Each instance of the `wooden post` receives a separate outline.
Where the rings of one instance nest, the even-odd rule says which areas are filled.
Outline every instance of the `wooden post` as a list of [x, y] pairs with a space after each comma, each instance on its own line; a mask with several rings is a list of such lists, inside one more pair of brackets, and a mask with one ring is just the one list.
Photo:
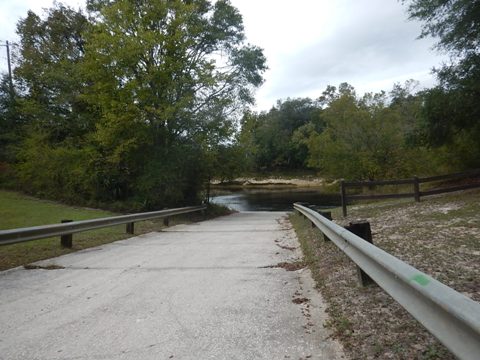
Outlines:
[[167, 217], [165, 217], [163, 222], [165, 226], [167, 226], [168, 228], [169, 224], [169, 218]]
[[[373, 241], [369, 222], [363, 221], [356, 222], [350, 222], [349, 226], [345, 226], [346, 229], [370, 243], [373, 244]], [[360, 267], [356, 266], [357, 270], [358, 278], [361, 286], [364, 287], [371, 284], [375, 283]]]
[[417, 176], [414, 176], [413, 179], [414, 197], [416, 202], [420, 202], [420, 195], [419, 184], [419, 180]]
[[[332, 219], [331, 211], [320, 211], [319, 213], [323, 216], [329, 220], [333, 220]], [[323, 236], [324, 241], [331, 241], [324, 233]]]
[[[67, 234], [65, 235], [61, 235], [61, 246], [64, 248], [72, 248], [73, 242], [73, 235], [71, 234]], [[60, 221], [62, 222], [60, 223], [66, 223], [73, 222], [73, 220], [69, 220], [65, 219]]]
[[130, 222], [132, 223], [127, 223], [126, 226], [126, 233], [130, 234], [134, 234], [134, 222]]
[[342, 180], [341, 183], [341, 199], [342, 207], [343, 217], [346, 217], [347, 215], [347, 205], [346, 192], [344, 180]]

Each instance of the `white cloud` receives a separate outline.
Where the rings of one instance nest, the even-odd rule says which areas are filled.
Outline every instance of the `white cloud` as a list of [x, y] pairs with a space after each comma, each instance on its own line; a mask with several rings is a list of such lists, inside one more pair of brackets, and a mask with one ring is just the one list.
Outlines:
[[[279, 98], [292, 97], [318, 97], [327, 85], [337, 85], [342, 82], [349, 82], [361, 93], [368, 91], [390, 90], [394, 82], [403, 82], [411, 78], [419, 80], [422, 86], [432, 86], [435, 80], [431, 72], [432, 67], [439, 65], [444, 58], [432, 51], [433, 39], [416, 40], [420, 32], [420, 23], [408, 21], [404, 7], [397, 0], [296, 1], [292, 7], [292, 2], [278, 2], [274, 6], [271, 1], [261, 2], [260, 12], [256, 11], [252, 1], [236, 0], [232, 2], [239, 7], [245, 17], [247, 35], [252, 41], [265, 49], [270, 69], [266, 74], [266, 81], [257, 94], [257, 109], [268, 110]], [[274, 33], [279, 34], [275, 41], [268, 41]], [[255, 22], [246, 20], [255, 18]]]
[[[408, 21], [404, 6], [397, 0], [300, 0], [293, 1], [262, 0], [230, 0], [243, 15], [246, 34], [249, 42], [262, 47], [267, 58], [269, 69], [265, 74], [266, 82], [257, 92], [257, 110], [268, 110], [279, 98], [308, 96], [316, 98], [328, 84], [337, 85], [341, 82], [349, 82], [361, 93], [367, 91], [389, 90], [395, 82], [402, 82], [411, 78], [419, 80], [423, 86], [430, 86], [435, 81], [430, 73], [431, 68], [440, 64], [443, 58], [431, 50], [434, 41], [426, 39], [415, 40], [420, 31], [420, 24]], [[51, 7], [53, 0], [0, 0], [0, 40], [16, 40], [15, 29], [18, 19], [25, 16], [29, 8], [40, 14], [42, 9]], [[77, 8], [85, 2], [80, 0], [67, 0], [62, 2]], [[6, 70], [6, 61], [3, 52], [0, 56], [0, 70]]]

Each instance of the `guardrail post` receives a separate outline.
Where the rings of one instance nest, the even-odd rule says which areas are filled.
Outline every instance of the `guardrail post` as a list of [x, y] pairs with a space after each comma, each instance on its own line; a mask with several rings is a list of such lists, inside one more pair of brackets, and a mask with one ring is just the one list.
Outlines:
[[130, 234], [134, 234], [134, 222], [130, 222], [132, 223], [127, 223], [126, 226], [126, 233]]
[[[65, 248], [72, 248], [73, 242], [73, 235], [71, 234], [64, 234], [66, 235], [61, 235], [61, 239], [60, 237], [61, 242], [61, 246]], [[69, 220], [65, 219], [60, 221], [62, 222], [60, 223], [66, 223], [73, 222], [73, 220]]]
[[416, 202], [420, 202], [420, 193], [419, 184], [419, 180], [417, 176], [414, 176], [413, 179], [414, 197]]
[[[298, 202], [297, 204], [307, 207], [309, 207], [309, 203], [307, 202]], [[301, 216], [306, 219], [308, 218], [301, 212], [298, 212], [300, 216]]]
[[168, 228], [169, 224], [169, 218], [167, 217], [165, 217], [163, 222], [165, 226], [167, 226]]
[[[358, 221], [356, 222], [352, 222], [347, 226], [345, 228], [354, 234], [360, 237], [366, 241], [373, 244], [372, 234], [369, 222], [363, 221]], [[356, 266], [357, 270], [358, 278], [361, 286], [364, 287], [371, 284], [375, 283], [371, 277], [363, 271], [359, 266]]]
[[[319, 211], [316, 205], [309, 205], [306, 207], [308, 207], [313, 210], [317, 212], [319, 212]], [[311, 222], [311, 228], [315, 228], [316, 226], [314, 222], [312, 220]]]
[[346, 217], [347, 215], [347, 205], [346, 192], [344, 180], [341, 180], [341, 200], [343, 217]]
[[[326, 218], [331, 221], [332, 219], [331, 211], [319, 211], [320, 214]], [[323, 233], [323, 238], [325, 242], [328, 241], [332, 241], [324, 234]]]

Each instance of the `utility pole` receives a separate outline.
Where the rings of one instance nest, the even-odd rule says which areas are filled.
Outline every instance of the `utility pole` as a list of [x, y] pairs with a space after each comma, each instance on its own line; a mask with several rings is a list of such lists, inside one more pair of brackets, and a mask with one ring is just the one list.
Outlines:
[[9, 76], [9, 80], [10, 94], [13, 99], [14, 93], [13, 83], [11, 67], [10, 50], [9, 41], [7, 40], [5, 45], [0, 45], [6, 47], [7, 55], [8, 70]]

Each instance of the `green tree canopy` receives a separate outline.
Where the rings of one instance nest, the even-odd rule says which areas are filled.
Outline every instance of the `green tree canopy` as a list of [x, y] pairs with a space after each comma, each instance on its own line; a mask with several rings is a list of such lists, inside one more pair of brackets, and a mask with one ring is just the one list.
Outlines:
[[450, 161], [457, 168], [480, 167], [480, 145], [476, 139], [480, 138], [480, 104], [478, 100], [480, 96], [480, 2], [468, 0], [437, 1], [413, 0], [404, 2], [408, 3], [408, 10], [411, 18], [423, 20], [423, 29], [421, 36], [432, 36], [438, 39], [437, 48], [450, 54], [452, 60], [436, 71], [440, 85], [424, 92], [423, 120], [426, 137], [430, 144], [437, 147], [444, 146], [446, 151], [454, 155]]
[[297, 130], [309, 124], [320, 130], [323, 124], [319, 115], [321, 110], [318, 103], [308, 98], [301, 98], [291, 99], [289, 98], [283, 101], [279, 100], [276, 105], [269, 111], [258, 114], [250, 113], [245, 114], [243, 120], [240, 141], [243, 147], [250, 149], [251, 156], [255, 158], [254, 162], [257, 169], [278, 170], [291, 170], [304, 168], [307, 156], [307, 149], [304, 143], [298, 141], [293, 135]]
[[[306, 141], [309, 152], [308, 162], [309, 166], [318, 169], [325, 175], [350, 179], [367, 180], [396, 177], [411, 175], [416, 169], [417, 161], [421, 163], [422, 155], [422, 148], [409, 148], [406, 134], [411, 130], [409, 126], [411, 120], [407, 115], [412, 113], [412, 103], [405, 103], [410, 96], [407, 90], [399, 92], [401, 88], [398, 84], [393, 93], [398, 96], [389, 101], [385, 92], [375, 94], [367, 93], [363, 97], [358, 98], [353, 87], [347, 84], [340, 84], [338, 93], [333, 87], [329, 87], [322, 116], [326, 124], [325, 130], [321, 132], [312, 131]], [[416, 158], [412, 157], [413, 152], [417, 153]]]
[[139, 1], [132, 0], [92, 0], [87, 3], [87, 15], [59, 4], [46, 11], [44, 18], [30, 11], [18, 24], [21, 46], [17, 56], [16, 74], [21, 112], [27, 120], [26, 133], [21, 149], [17, 154], [18, 177], [23, 184], [38, 192], [109, 202], [116, 201], [134, 201], [144, 207], [157, 207], [196, 201], [203, 186], [212, 173], [212, 164], [219, 162], [214, 158], [225, 155], [236, 128], [236, 119], [253, 101], [253, 90], [262, 83], [266, 60], [260, 48], [246, 43], [241, 14], [226, 0], [212, 2], [205, 0]]
[[[112, 169], [116, 183], [121, 183], [124, 193], [172, 193], [172, 187], [182, 185], [197, 188], [201, 185], [188, 183], [201, 181], [201, 169], [202, 152], [214, 151], [214, 147], [232, 135], [234, 114], [253, 101], [252, 90], [262, 83], [261, 73], [265, 70], [265, 59], [260, 48], [246, 44], [241, 15], [228, 1], [218, 1], [213, 4], [206, 0], [186, 1], [145, 1], [120, 0], [113, 2], [90, 2], [90, 9], [95, 20], [87, 39], [87, 50], [84, 69], [92, 84], [91, 90], [86, 96], [90, 104], [98, 108], [102, 115], [95, 138], [104, 160], [102, 167]], [[142, 175], [145, 167], [151, 170], [165, 167], [164, 171], [153, 171], [157, 175], [146, 178]], [[184, 163], [185, 176], [174, 177], [176, 165]], [[136, 188], [130, 188], [131, 178], [138, 175], [142, 179]], [[181, 155], [190, 153], [193, 157]]]
[[22, 94], [21, 103], [22, 112], [28, 120], [30, 127], [47, 133], [51, 143], [58, 143], [63, 141], [67, 138], [74, 138], [93, 130], [94, 120], [81, 97], [82, 90], [86, 85], [79, 70], [79, 66], [85, 54], [85, 42], [84, 35], [89, 25], [86, 15], [60, 4], [54, 7], [47, 10], [43, 19], [32, 11], [28, 12], [27, 16], [18, 22], [17, 31], [20, 37], [20, 45], [15, 55], [16, 63], [15, 74], [16, 84]]
[[457, 53], [459, 55], [464, 55], [472, 51], [478, 53], [480, 46], [480, 2], [476, 0], [439, 0], [435, 1], [423, 0], [404, 0], [403, 2], [408, 4], [408, 10], [410, 17], [423, 21], [423, 25], [421, 37], [431, 36], [439, 38], [438, 48]]

